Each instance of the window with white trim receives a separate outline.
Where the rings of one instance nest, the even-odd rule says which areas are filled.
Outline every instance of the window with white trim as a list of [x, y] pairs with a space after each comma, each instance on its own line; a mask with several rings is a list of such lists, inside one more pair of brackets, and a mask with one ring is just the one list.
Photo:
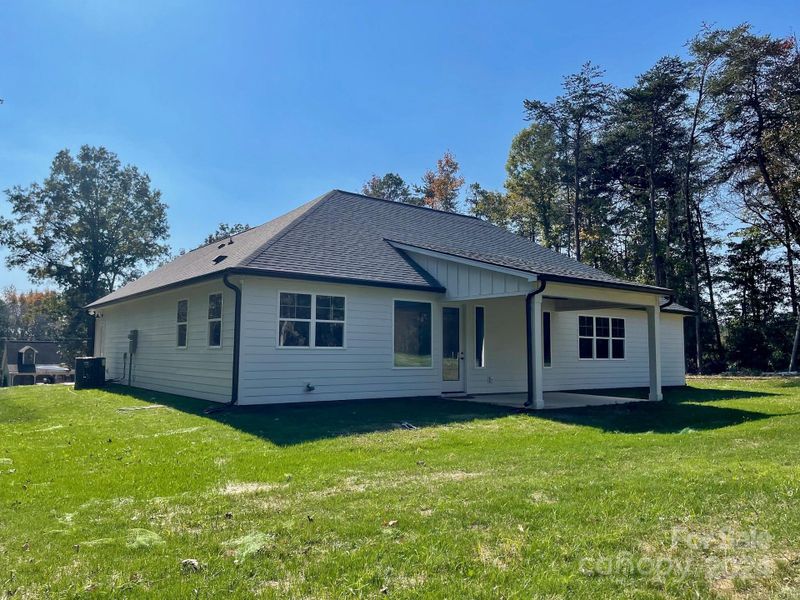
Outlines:
[[176, 321], [177, 325], [176, 338], [176, 346], [179, 348], [187, 348], [188, 326], [188, 300], [184, 299], [177, 302], [177, 310]]
[[314, 326], [316, 347], [344, 347], [345, 298], [341, 296], [316, 295], [315, 318]]
[[580, 315], [578, 322], [578, 342], [579, 358], [583, 360], [605, 360], [609, 359], [620, 360], [625, 358], [625, 320], [621, 318], [613, 318], [605, 316], [590, 316]]
[[279, 292], [279, 322], [278, 345], [282, 347], [299, 347], [340, 348], [344, 347], [345, 311], [345, 297], [321, 294], [314, 295], [303, 293]]
[[208, 346], [213, 348], [222, 346], [222, 318], [223, 298], [222, 293], [214, 293], [209, 295], [208, 308]]
[[482, 306], [476, 306], [475, 309], [475, 364], [477, 368], [481, 368], [485, 367], [485, 308]]
[[542, 314], [542, 326], [543, 348], [543, 367], [552, 367], [551, 326], [551, 313], [545, 310]]
[[430, 302], [394, 300], [394, 367], [399, 368], [432, 368], [432, 329], [431, 324], [432, 306]]

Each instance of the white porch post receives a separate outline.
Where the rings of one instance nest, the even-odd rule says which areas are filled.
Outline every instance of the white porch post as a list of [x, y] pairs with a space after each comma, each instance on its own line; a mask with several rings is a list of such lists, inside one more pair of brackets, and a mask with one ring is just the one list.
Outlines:
[[531, 332], [533, 352], [532, 351], [533, 369], [533, 405], [535, 409], [540, 409], [544, 408], [543, 392], [543, 352], [542, 329], [542, 296], [539, 293], [532, 298], [531, 307]]
[[657, 302], [655, 306], [648, 306], [646, 309], [647, 313], [648, 335], [649, 363], [649, 400], [654, 401], [658, 401], [663, 400], [661, 377], [661, 352], [660, 335], [661, 331], [660, 322], [660, 308]]

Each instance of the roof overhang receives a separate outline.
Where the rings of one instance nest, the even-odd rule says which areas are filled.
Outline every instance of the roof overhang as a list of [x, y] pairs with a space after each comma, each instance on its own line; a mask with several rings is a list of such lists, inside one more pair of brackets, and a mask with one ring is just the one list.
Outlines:
[[101, 299], [85, 306], [86, 310], [94, 310], [123, 302], [153, 295], [180, 288], [188, 285], [192, 285], [222, 278], [225, 274], [232, 275], [243, 275], [313, 281], [398, 289], [405, 289], [438, 293], [446, 292], [445, 287], [432, 285], [415, 285], [388, 281], [366, 280], [356, 278], [338, 277], [323, 275], [239, 267], [233, 267], [208, 274], [186, 279], [140, 292], [131, 294], [104, 302]]
[[387, 243], [398, 249], [435, 257], [511, 275], [525, 278], [530, 281], [547, 281], [597, 287], [666, 295], [673, 295], [672, 289], [630, 282], [597, 280], [544, 273], [537, 273], [496, 264], [491, 262], [466, 257], [449, 252], [420, 247], [408, 243], [387, 239]]

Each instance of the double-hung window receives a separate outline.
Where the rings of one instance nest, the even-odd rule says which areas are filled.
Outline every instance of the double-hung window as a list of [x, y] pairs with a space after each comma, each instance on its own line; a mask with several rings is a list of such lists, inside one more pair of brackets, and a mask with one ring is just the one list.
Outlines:
[[281, 292], [279, 302], [279, 322], [278, 343], [279, 347], [299, 347], [340, 348], [344, 347], [345, 309], [345, 297], [330, 295]]
[[214, 348], [222, 347], [222, 318], [223, 298], [222, 293], [214, 293], [209, 295], [208, 308], [208, 346]]
[[177, 312], [176, 321], [177, 325], [176, 338], [176, 344], [177, 348], [187, 348], [188, 318], [188, 300], [183, 300], [179, 300], [177, 304]]
[[599, 360], [614, 359], [619, 360], [625, 358], [625, 320], [621, 318], [615, 318], [600, 316], [588, 316], [580, 315], [578, 325], [578, 342], [579, 358], [586, 360], [594, 359]]

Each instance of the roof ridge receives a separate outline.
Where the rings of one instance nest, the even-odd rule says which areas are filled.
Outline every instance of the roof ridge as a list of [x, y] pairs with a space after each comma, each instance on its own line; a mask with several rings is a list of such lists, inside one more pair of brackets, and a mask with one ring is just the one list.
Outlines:
[[305, 204], [313, 204], [310, 207], [288, 223], [279, 231], [263, 244], [239, 261], [236, 266], [245, 266], [257, 255], [261, 254], [284, 237], [301, 222], [320, 207], [323, 203], [331, 198], [339, 190], [332, 190]]
[[404, 206], [412, 208], [421, 209], [438, 213], [468, 218], [476, 220], [481, 220], [478, 216], [463, 213], [448, 211], [425, 206], [417, 205], [403, 202], [399, 202], [361, 193], [344, 190], [336, 188], [333, 191], [348, 195], [356, 196], [388, 203], [395, 205]]

